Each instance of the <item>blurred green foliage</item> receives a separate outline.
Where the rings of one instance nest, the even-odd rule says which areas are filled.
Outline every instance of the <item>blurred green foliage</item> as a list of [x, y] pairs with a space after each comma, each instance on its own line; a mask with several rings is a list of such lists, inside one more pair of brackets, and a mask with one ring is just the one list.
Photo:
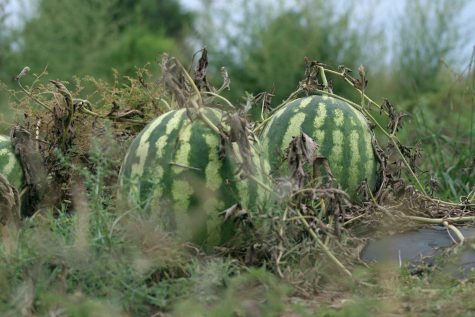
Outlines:
[[[129, 15], [125, 20], [133, 25], [143, 25], [149, 31], [153, 33], [162, 33], [166, 36], [177, 40], [181, 40], [189, 34], [193, 25], [194, 15], [190, 12], [185, 11], [178, 1], [171, 0], [143, 0], [139, 1], [131, 0], [117, 0], [117, 6], [121, 9], [116, 13], [115, 20], [122, 20]], [[122, 29], [128, 26], [123, 24]]]
[[176, 0], [147, 1], [105, 0], [70, 1], [52, 0], [31, 0], [31, 16], [25, 19], [19, 28], [2, 28], [0, 32], [0, 64], [2, 68], [0, 79], [8, 82], [27, 64], [33, 72], [40, 73], [46, 66], [52, 77], [68, 81], [74, 76], [92, 75], [101, 78], [112, 78], [111, 68], [115, 68], [123, 75], [134, 75], [134, 68], [155, 60], [161, 53], [166, 52], [183, 58], [187, 49], [182, 42], [192, 23], [192, 14], [184, 11]]

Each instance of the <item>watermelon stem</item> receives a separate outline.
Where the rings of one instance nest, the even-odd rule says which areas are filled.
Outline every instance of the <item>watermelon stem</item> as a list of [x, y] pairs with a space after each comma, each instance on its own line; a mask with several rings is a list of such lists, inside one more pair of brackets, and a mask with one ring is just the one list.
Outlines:
[[475, 216], [463, 216], [459, 217], [437, 218], [429, 218], [417, 216], [412, 216], [404, 215], [402, 216], [406, 218], [415, 221], [427, 224], [443, 224], [444, 222], [453, 223], [459, 223], [474, 222], [475, 220]]
[[213, 124], [201, 110], [199, 110], [198, 113], [199, 118], [207, 125], [208, 125], [210, 129], [211, 129], [216, 133], [221, 136], [223, 135], [219, 129]]
[[[84, 107], [80, 107], [78, 110], [82, 113], [98, 118], [106, 119], [108, 116], [97, 113]], [[120, 118], [120, 121], [135, 124], [145, 124], [146, 122], [142, 120], [137, 120], [126, 118]]]
[[[281, 270], [280, 267], [281, 258], [283, 257], [284, 253], [283, 239], [284, 235], [284, 227], [282, 224], [279, 228], [278, 233], [280, 238], [279, 241], [279, 252], [276, 258], [276, 265], [277, 271], [280, 277], [284, 279], [284, 275]], [[284, 223], [288, 220], [290, 220], [291, 219], [287, 219], [288, 209], [290, 208], [286, 207], [284, 211], [282, 218], [282, 223]]]
[[321, 66], [319, 66], [321, 78], [323, 83], [324, 90], [325, 90], [330, 93], [332, 93], [332, 91], [329, 86], [328, 83], [325, 73], [325, 69]]
[[205, 91], [202, 93], [207, 94], [208, 94], [218, 98], [224, 101], [225, 102], [227, 106], [233, 110], [235, 110], [236, 109], [232, 103], [227, 99], [222, 96], [219, 95], [213, 92], [209, 92]]
[[196, 98], [191, 98], [191, 103], [198, 113], [198, 117], [211, 129], [216, 133], [221, 136], [223, 136], [223, 135], [219, 129], [210, 121], [202, 111], [203, 103], [203, 101], [199, 90], [195, 84], [193, 80], [189, 74], [183, 66], [179, 61], [176, 61], [179, 66], [182, 70], [185, 77], [195, 92], [198, 100], [198, 102], [194, 99]]
[[456, 244], [462, 245], [465, 239], [465, 238], [459, 229], [450, 222], [473, 222], [475, 219], [475, 217], [471, 216], [465, 217], [443, 218], [430, 218], [415, 216], [410, 216], [402, 215], [406, 218], [415, 221], [427, 224], [440, 224], [447, 228], [449, 235], [451, 230], [457, 237], [458, 241], [452, 238]]
[[[453, 242], [460, 244], [458, 245], [462, 245], [465, 239], [465, 238], [459, 229], [453, 225], [448, 223], [449, 222], [445, 221], [444, 220], [443, 225], [447, 228], [449, 236], [451, 231], [457, 236], [458, 242], [456, 241]], [[452, 240], [454, 240], [453, 238]]]

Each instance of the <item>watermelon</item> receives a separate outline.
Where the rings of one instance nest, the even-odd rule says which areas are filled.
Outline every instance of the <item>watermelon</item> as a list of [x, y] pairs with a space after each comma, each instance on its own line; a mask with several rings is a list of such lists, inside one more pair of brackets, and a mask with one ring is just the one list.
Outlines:
[[13, 186], [20, 192], [25, 183], [23, 171], [21, 164], [14, 152], [10, 138], [8, 136], [0, 135], [0, 172], [10, 183]]
[[371, 189], [375, 186], [377, 175], [377, 160], [372, 145], [373, 134], [366, 119], [362, 113], [344, 101], [326, 95], [320, 96], [316, 95], [294, 100], [285, 105], [273, 115], [259, 137], [264, 152], [268, 156], [271, 169], [271, 174], [278, 177], [289, 176], [288, 164], [284, 162], [285, 152], [293, 138], [299, 135], [303, 132], [312, 138], [318, 145], [317, 154], [327, 158], [332, 172], [338, 182], [351, 197], [355, 198], [357, 188], [366, 179]]
[[[182, 239], [193, 242], [206, 248], [226, 244], [235, 234], [236, 225], [231, 216], [225, 220], [224, 211], [238, 204], [247, 211], [256, 211], [265, 204], [268, 193], [259, 183], [266, 183], [265, 170], [269, 168], [268, 163], [262, 160], [252, 148], [253, 178], [240, 178], [240, 156], [237, 152], [237, 143], [227, 147], [222, 158], [221, 138], [202, 121], [196, 118], [190, 121], [190, 115], [185, 108], [168, 112], [160, 116], [146, 126], [132, 142], [128, 150], [120, 171], [120, 197], [125, 198], [128, 204], [136, 209], [151, 212], [160, 212], [161, 225], [167, 230], [175, 232]], [[223, 113], [213, 108], [203, 108], [203, 113], [216, 126], [226, 126]]]

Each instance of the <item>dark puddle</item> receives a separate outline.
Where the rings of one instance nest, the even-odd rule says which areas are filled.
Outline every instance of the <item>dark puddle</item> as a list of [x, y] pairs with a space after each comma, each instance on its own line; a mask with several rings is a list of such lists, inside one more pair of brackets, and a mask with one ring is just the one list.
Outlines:
[[398, 265], [403, 265], [408, 264], [409, 268], [413, 270], [422, 264], [432, 266], [436, 260], [442, 271], [452, 274], [457, 277], [466, 277], [475, 267], [475, 249], [472, 244], [475, 239], [475, 228], [471, 227], [457, 227], [466, 239], [463, 245], [448, 256], [447, 251], [452, 247], [456, 245], [456, 237], [444, 227], [433, 226], [431, 227], [397, 234], [369, 241], [360, 254], [361, 259], [367, 263], [377, 262], [378, 263], [384, 263], [391, 262]]

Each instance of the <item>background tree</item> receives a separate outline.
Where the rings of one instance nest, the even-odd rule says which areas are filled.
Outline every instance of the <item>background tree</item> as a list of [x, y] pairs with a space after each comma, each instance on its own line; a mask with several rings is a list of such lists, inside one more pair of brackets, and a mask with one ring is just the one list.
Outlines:
[[22, 29], [18, 33], [18, 50], [13, 64], [19, 69], [28, 64], [34, 72], [40, 72], [46, 65], [50, 74], [56, 78], [69, 79], [71, 75], [98, 74], [101, 70], [105, 55], [105, 51], [117, 38], [117, 30], [116, 25], [111, 23], [110, 12], [115, 11], [116, 0], [63, 1], [59, 0], [42, 0], [36, 2], [33, 16], [24, 22]]
[[117, 0], [116, 10], [113, 16], [113, 21], [118, 27], [119, 36], [117, 42], [110, 47], [109, 56], [109, 62], [119, 66], [113, 66], [129, 75], [134, 69], [134, 67], [142, 65], [146, 62], [152, 62], [164, 52], [168, 53], [186, 61], [191, 55], [192, 48], [188, 45], [187, 41], [192, 29], [194, 16], [191, 12], [185, 11], [177, 0], [145, 0], [141, 1], [123, 0]]
[[[116, 17], [120, 22], [128, 13], [131, 17], [129, 23], [142, 25], [151, 32], [156, 33], [161, 33], [172, 38], [182, 40], [188, 35], [190, 30], [193, 26], [194, 16], [191, 12], [184, 11], [184, 10], [178, 1], [162, 0], [144, 0], [140, 1], [128, 0], [118, 0], [119, 13]], [[123, 24], [121, 29], [125, 29], [126, 25]]]
[[50, 74], [56, 78], [69, 79], [74, 75], [80, 76], [87, 74], [102, 77], [110, 77], [112, 67], [124, 74], [132, 74], [135, 66], [141, 66], [150, 61], [154, 61], [162, 52], [178, 55], [186, 48], [181, 43], [185, 41], [191, 21], [191, 14], [184, 11], [176, 0], [143, 1], [113, 0], [73, 0], [69, 1], [53, 0], [30, 0], [30, 5], [34, 6], [31, 16], [26, 18], [21, 28], [16, 30], [15, 50], [13, 59], [8, 70], [11, 74], [26, 65], [31, 67], [32, 71], [39, 72], [47, 65]]
[[[335, 67], [341, 64], [355, 68], [371, 59], [376, 50], [371, 43], [381, 34], [371, 29], [371, 16], [367, 17], [364, 25], [360, 23], [353, 17], [354, 5], [350, 4], [342, 8], [326, 1], [294, 1], [291, 6], [282, 1], [276, 3], [267, 1], [249, 3], [241, 0], [239, 7], [242, 17], [233, 17], [234, 7], [218, 7], [210, 1], [204, 1], [205, 17], [201, 20], [206, 22], [200, 30], [203, 40], [210, 48], [211, 56], [217, 60], [217, 64], [227, 66], [233, 83], [230, 97], [235, 100], [245, 91], [256, 93], [262, 91], [275, 91], [274, 103], [279, 103], [295, 89], [303, 74], [304, 56], [327, 63]], [[348, 91], [345, 85], [335, 82], [337, 92], [344, 94]], [[205, 15], [217, 11], [215, 20]]]
[[6, 7], [10, 1], [4, 0], [0, 2], [0, 81], [5, 79], [5, 72], [1, 71], [6, 68], [8, 64], [7, 61], [8, 60], [7, 56], [10, 50], [10, 42], [11, 42], [9, 29], [7, 28], [6, 21], [8, 16], [6, 12]]

